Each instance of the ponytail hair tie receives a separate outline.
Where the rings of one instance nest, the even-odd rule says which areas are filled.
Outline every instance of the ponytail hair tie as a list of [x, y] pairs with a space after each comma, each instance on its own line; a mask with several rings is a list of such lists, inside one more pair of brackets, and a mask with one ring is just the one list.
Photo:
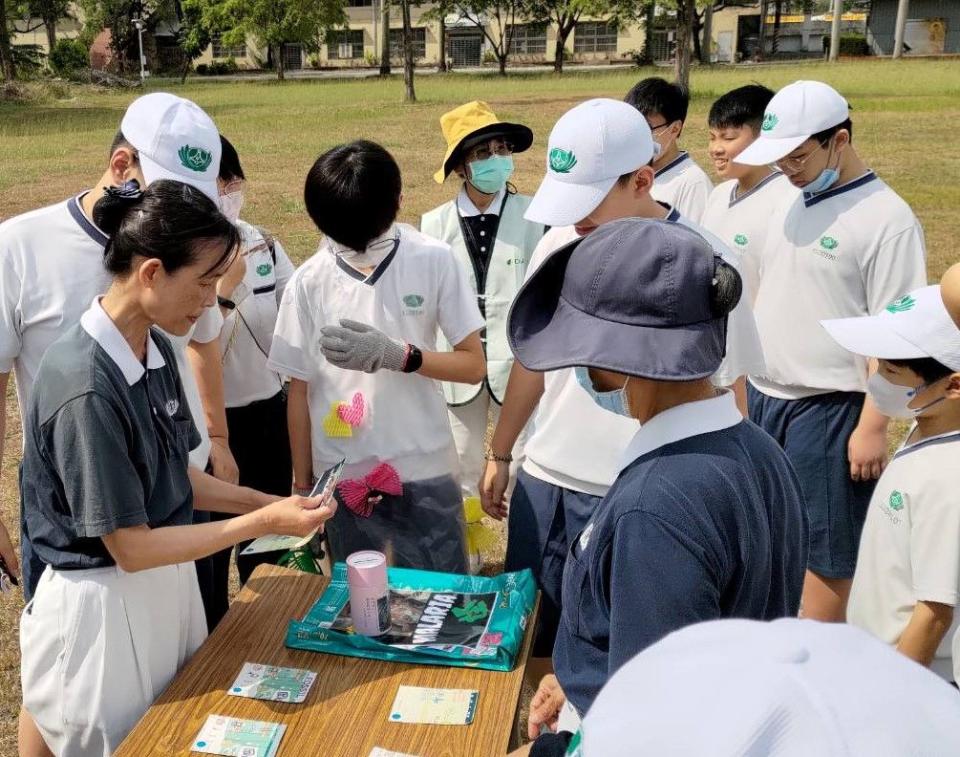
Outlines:
[[123, 186], [112, 186], [104, 188], [104, 194], [112, 198], [131, 204], [139, 203], [144, 198], [144, 192], [136, 180], [131, 179], [124, 182]]

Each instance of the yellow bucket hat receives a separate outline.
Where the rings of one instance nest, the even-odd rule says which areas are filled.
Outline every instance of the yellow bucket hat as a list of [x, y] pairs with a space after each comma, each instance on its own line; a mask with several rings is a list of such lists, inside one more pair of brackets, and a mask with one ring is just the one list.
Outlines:
[[442, 166], [434, 175], [435, 181], [441, 185], [459, 160], [461, 148], [468, 139], [475, 138], [501, 136], [513, 143], [515, 152], [523, 152], [531, 146], [533, 139], [533, 133], [528, 127], [518, 124], [499, 121], [487, 103], [480, 101], [472, 101], [456, 108], [441, 116], [440, 123], [443, 135], [447, 143], [447, 147]]

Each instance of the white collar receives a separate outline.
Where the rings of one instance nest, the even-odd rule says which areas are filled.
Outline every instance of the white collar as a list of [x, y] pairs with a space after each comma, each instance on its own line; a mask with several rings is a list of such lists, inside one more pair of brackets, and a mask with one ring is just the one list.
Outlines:
[[744, 419], [736, 404], [735, 395], [730, 391], [724, 391], [714, 398], [681, 404], [664, 411], [655, 416], [642, 425], [629, 444], [622, 457], [620, 469], [622, 471], [640, 457], [659, 448], [684, 439], [733, 427]]
[[458, 211], [462, 217], [470, 217], [482, 215], [491, 215], [498, 216], [503, 200], [505, 189], [500, 190], [488, 207], [486, 211], [480, 211], [467, 194], [465, 182], [459, 193], [457, 200]]
[[[98, 296], [81, 318], [81, 325], [88, 335], [96, 341], [122, 372], [129, 386], [136, 384], [145, 373], [145, 368], [115, 324], [102, 308]], [[166, 364], [164, 358], [153, 340], [152, 335], [148, 333], [146, 368], [153, 369], [163, 368]]]

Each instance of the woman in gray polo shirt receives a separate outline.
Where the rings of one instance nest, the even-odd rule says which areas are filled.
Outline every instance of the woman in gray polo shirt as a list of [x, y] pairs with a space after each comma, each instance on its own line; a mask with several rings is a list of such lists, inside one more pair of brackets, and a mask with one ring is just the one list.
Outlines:
[[[94, 208], [94, 221], [110, 236], [103, 262], [114, 278], [108, 293], [94, 302], [78, 324], [49, 349], [40, 366], [26, 422], [21, 488], [24, 515], [37, 552], [47, 566], [21, 621], [23, 702], [55, 755], [109, 755], [205, 638], [206, 628], [193, 560], [266, 533], [306, 535], [332, 515], [332, 506], [300, 496], [279, 500], [251, 489], [227, 484], [188, 466], [188, 453], [199, 441], [182, 389], [170, 343], [154, 326], [173, 334], [185, 334], [206, 308], [215, 305], [217, 280], [232, 262], [240, 243], [238, 231], [204, 194], [182, 183], [160, 180], [141, 193], [136, 183], [108, 191]], [[193, 507], [240, 515], [227, 521], [191, 525]]]

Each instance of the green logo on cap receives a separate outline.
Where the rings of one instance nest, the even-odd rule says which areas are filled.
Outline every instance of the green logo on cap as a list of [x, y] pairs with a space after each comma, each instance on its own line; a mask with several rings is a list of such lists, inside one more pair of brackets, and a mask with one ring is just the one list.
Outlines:
[[900, 313], [908, 311], [914, 308], [916, 304], [916, 300], [911, 295], [906, 295], [896, 300], [886, 307], [886, 310], [892, 314]]
[[422, 296], [415, 294], [411, 294], [403, 297], [403, 301], [406, 306], [410, 308], [418, 308], [423, 304], [424, 300]]
[[746, 235], [742, 234], [737, 234], [734, 238], [735, 244], [739, 246], [744, 246], [748, 244], [748, 239]]
[[889, 508], [895, 511], [899, 511], [903, 509], [905, 502], [904, 494], [896, 490], [890, 494], [889, 501]]
[[762, 123], [761, 130], [765, 132], [771, 131], [778, 123], [779, 119], [774, 113], [767, 112], [765, 115]]
[[256, 270], [257, 274], [261, 276], [267, 276], [271, 271], [273, 267], [269, 264], [264, 263], [258, 266]]
[[577, 159], [573, 152], [557, 148], [552, 148], [549, 154], [549, 161], [550, 169], [557, 173], [565, 174], [570, 172], [577, 163]]
[[826, 250], [833, 250], [837, 248], [839, 244], [837, 240], [829, 236], [825, 236], [820, 239], [820, 245]]
[[211, 165], [212, 159], [212, 154], [208, 151], [199, 147], [192, 147], [188, 145], [184, 145], [179, 149], [178, 154], [181, 164], [187, 169], [198, 172], [204, 172]]

